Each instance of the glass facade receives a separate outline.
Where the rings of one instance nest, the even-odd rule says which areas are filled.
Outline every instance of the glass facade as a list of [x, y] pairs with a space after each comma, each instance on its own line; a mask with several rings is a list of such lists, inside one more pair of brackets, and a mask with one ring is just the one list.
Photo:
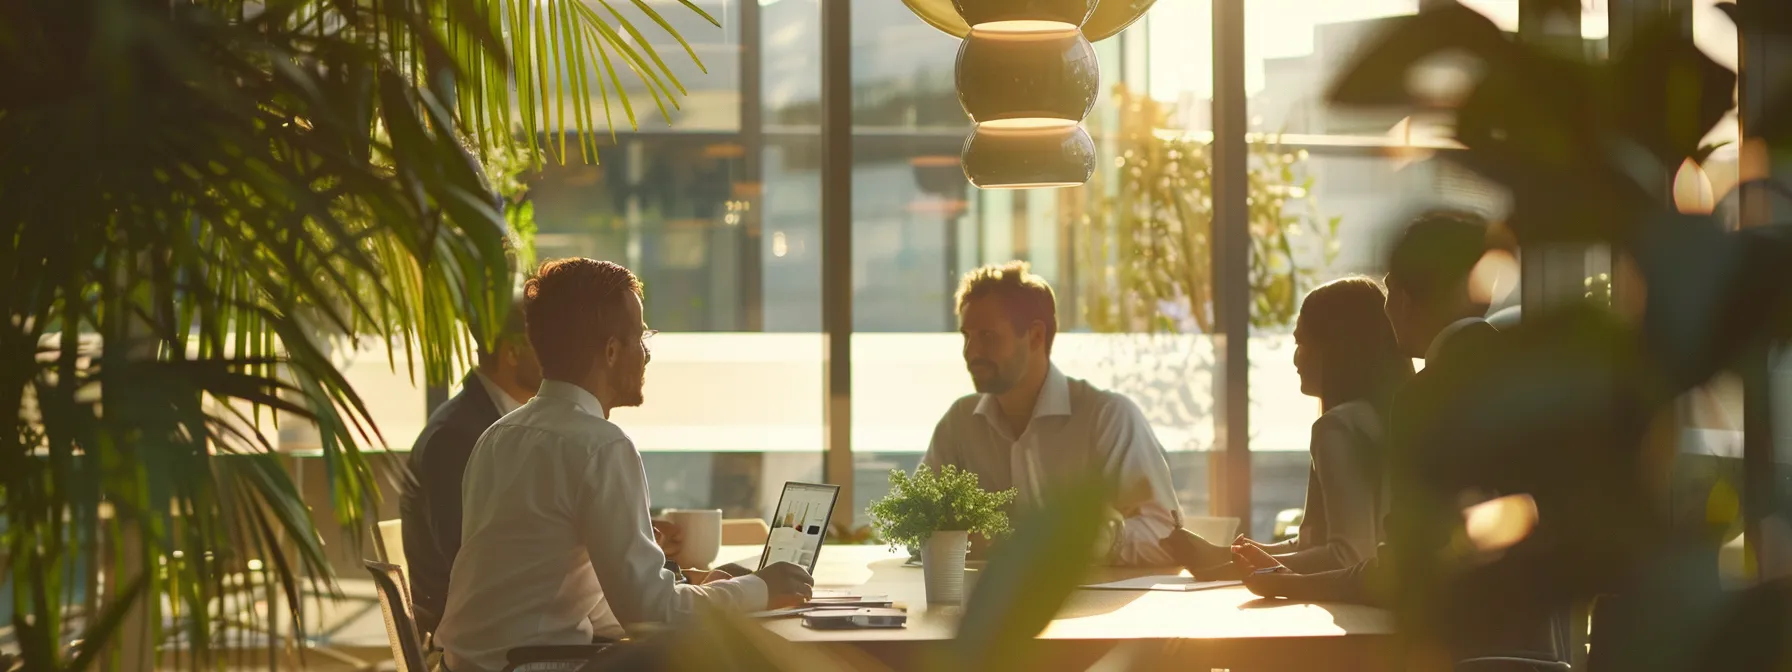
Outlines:
[[[1105, 94], [1086, 122], [1103, 154], [1097, 177], [1087, 186], [1062, 190], [984, 191], [969, 187], [956, 160], [971, 125], [957, 102], [953, 72], [959, 41], [923, 23], [899, 3], [860, 1], [853, 4], [853, 512], [861, 525], [865, 506], [887, 490], [887, 472], [917, 465], [939, 416], [953, 400], [972, 391], [960, 360], [952, 295], [961, 273], [982, 264], [1024, 259], [1057, 290], [1061, 332], [1053, 360], [1065, 373], [1126, 394], [1143, 408], [1166, 451], [1186, 515], [1206, 515], [1213, 471], [1215, 346], [1206, 334], [1212, 280], [1205, 268], [1191, 268], [1180, 293], [1117, 320], [1112, 297], [1141, 290], [1121, 272], [1117, 247], [1152, 230], [1123, 212], [1143, 202], [1117, 161], [1155, 136], [1180, 132], [1197, 153], [1211, 139], [1211, 4], [1205, 0], [1161, 0], [1145, 20], [1098, 45]], [[720, 31], [693, 19], [675, 23], [709, 71], [676, 70], [691, 94], [667, 121], [650, 105], [646, 89], [630, 90], [640, 128], [600, 139], [596, 166], [579, 161], [576, 149], [527, 179], [539, 258], [585, 256], [622, 262], [644, 279], [647, 321], [658, 330], [644, 407], [614, 413], [644, 454], [655, 508], [714, 507], [743, 518], [767, 515], [784, 480], [823, 480], [820, 150], [821, 38], [818, 0], [760, 0], [756, 3], [698, 3], [722, 22]], [[1282, 206], [1298, 223], [1293, 257], [1252, 259], [1295, 281], [1277, 300], [1286, 305], [1319, 281], [1376, 268], [1398, 204], [1422, 200], [1440, 183], [1473, 186], [1422, 162], [1389, 157], [1374, 146], [1327, 141], [1334, 136], [1386, 135], [1390, 121], [1328, 117], [1319, 101], [1324, 79], [1380, 17], [1412, 8], [1302, 10], [1247, 4], [1247, 83], [1254, 146], [1252, 171], [1273, 177], [1263, 188], [1300, 191]], [[1253, 536], [1272, 537], [1277, 513], [1303, 505], [1308, 431], [1318, 402], [1300, 395], [1291, 362], [1291, 311], [1257, 319], [1250, 346]], [[353, 370], [390, 377], [388, 444], [406, 447], [422, 425], [421, 391], [396, 371]], [[1185, 175], [1188, 190], [1205, 193], [1207, 177]]]
[[[1057, 290], [1061, 333], [1053, 360], [1065, 373], [1128, 394], [1146, 411], [1171, 463], [1185, 515], [1206, 515], [1216, 468], [1210, 272], [1201, 264], [1189, 263], [1172, 289], [1148, 288], [1128, 272], [1127, 251], [1165, 230], [1137, 188], [1141, 165], [1150, 179], [1171, 179], [1211, 210], [1210, 182], [1202, 168], [1212, 137], [1212, 0], [1159, 0], [1147, 18], [1099, 44], [1104, 94], [1086, 123], [1102, 154], [1097, 176], [1086, 186], [1063, 190], [983, 191], [969, 186], [956, 162], [970, 125], [956, 98], [953, 72], [959, 41], [923, 23], [898, 2], [856, 0], [852, 6], [852, 503], [858, 525], [867, 504], [887, 491], [887, 472], [916, 466], [941, 412], [971, 388], [960, 359], [952, 294], [960, 274], [981, 264], [1024, 259]], [[718, 30], [668, 2], [659, 2], [708, 70], [667, 56], [690, 96], [662, 119], [645, 88], [629, 88], [639, 126], [631, 130], [618, 108], [616, 134], [599, 138], [597, 165], [581, 162], [576, 152], [525, 178], [534, 213], [537, 257], [589, 256], [625, 263], [646, 282], [646, 320], [658, 330], [644, 407], [614, 414], [644, 453], [655, 507], [722, 507], [730, 517], [764, 517], [785, 480], [823, 480], [821, 0], [704, 0], [697, 4], [722, 21]], [[1291, 360], [1293, 308], [1308, 288], [1350, 274], [1377, 274], [1394, 231], [1417, 208], [1446, 204], [1501, 215], [1501, 193], [1435, 157], [1449, 148], [1438, 130], [1394, 116], [1333, 111], [1322, 100], [1327, 81], [1388, 18], [1415, 12], [1418, 0], [1252, 0], [1245, 5], [1245, 82], [1249, 123], [1253, 309], [1249, 359], [1252, 536], [1274, 537], [1304, 497], [1309, 431], [1319, 403], [1301, 394]], [[367, 344], [347, 357], [351, 379], [389, 393], [368, 393], [390, 446], [407, 447], [423, 423], [423, 391]], [[1700, 44], [1726, 65], [1736, 62], [1735, 29], [1704, 0], [1693, 21]], [[1736, 149], [1721, 147], [1704, 169], [1715, 207], [1732, 208]], [[1608, 26], [1601, 6], [1583, 16], [1582, 31], [1593, 53], [1604, 55]], [[1468, 4], [1516, 31], [1516, 3], [1485, 0]], [[1170, 167], [1138, 161], [1141, 148], [1180, 138]], [[1516, 305], [1520, 292], [1507, 286], [1496, 309]], [[1732, 122], [1710, 140], [1735, 140]], [[1187, 257], [1205, 259], [1205, 247], [1190, 247]]]

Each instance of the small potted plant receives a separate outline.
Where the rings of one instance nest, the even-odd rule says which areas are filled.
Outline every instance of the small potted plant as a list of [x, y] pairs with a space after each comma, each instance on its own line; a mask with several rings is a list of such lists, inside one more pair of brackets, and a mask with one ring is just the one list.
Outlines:
[[890, 477], [891, 489], [889, 495], [871, 504], [868, 510], [876, 533], [896, 548], [920, 548], [927, 599], [930, 604], [961, 603], [964, 598], [964, 576], [969, 534], [973, 532], [991, 538], [1007, 533], [1009, 525], [1005, 507], [1013, 501], [1016, 490], [993, 492], [980, 488], [976, 474], [948, 465], [936, 472], [922, 464], [912, 476], [900, 470], [892, 470]]

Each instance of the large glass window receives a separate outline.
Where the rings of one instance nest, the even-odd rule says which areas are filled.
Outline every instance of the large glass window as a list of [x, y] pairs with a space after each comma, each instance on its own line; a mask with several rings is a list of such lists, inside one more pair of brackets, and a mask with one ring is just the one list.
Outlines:
[[[528, 178], [539, 258], [582, 256], [618, 261], [632, 269], [645, 283], [645, 319], [656, 330], [643, 407], [616, 410], [611, 418], [628, 432], [643, 455], [653, 508], [721, 508], [729, 518], [769, 516], [784, 481], [821, 481], [822, 422], [820, 309], [819, 144], [815, 123], [819, 94], [819, 6], [815, 0], [775, 0], [743, 3], [712, 0], [697, 3], [724, 24], [718, 30], [678, 7], [664, 8], [663, 15], [690, 19], [676, 25], [709, 71], [677, 70], [690, 94], [666, 123], [645, 90], [631, 92], [641, 127], [601, 138], [597, 165], [587, 165], [573, 157]], [[663, 54], [682, 54], [683, 46], [657, 45]]]
[[[854, 251], [853, 432], [856, 511], [887, 491], [889, 469], [914, 469], [926, 450], [936, 423], [954, 400], [974, 392], [962, 359], [953, 296], [962, 273], [983, 264], [1025, 260], [1055, 288], [1060, 329], [1051, 360], [1066, 374], [1127, 395], [1142, 407], [1169, 456], [1185, 512], [1206, 513], [1205, 449], [1212, 445], [1210, 347], [1195, 330], [1171, 330], [1153, 318], [1159, 306], [1142, 304], [1140, 287], [1150, 280], [1136, 275], [1120, 251], [1162, 218], [1140, 217], [1128, 205], [1149, 202], [1117, 163], [1133, 142], [1142, 144], [1156, 128], [1153, 112], [1130, 109], [1125, 100], [1130, 91], [1143, 98], [1145, 81], [1125, 78], [1128, 57], [1140, 58], [1145, 34], [1142, 24], [1094, 45], [1101, 60], [1103, 96], [1085, 123], [1101, 152], [1096, 178], [1086, 186], [1057, 190], [980, 190], [968, 185], [957, 159], [971, 126], [955, 96], [952, 73], [959, 42], [924, 23], [899, 4], [879, 1], [854, 4]], [[1209, 285], [1204, 267], [1180, 268], [1198, 290]], [[1117, 298], [1138, 309], [1138, 319], [1123, 319], [1112, 310]], [[1184, 30], [1205, 31], [1205, 18]], [[1188, 156], [1190, 176], [1201, 157]], [[1203, 172], [1189, 184], [1206, 185]]]
[[[1441, 147], [1440, 133], [1397, 115], [1333, 110], [1323, 100], [1328, 83], [1391, 18], [1416, 12], [1417, 2], [1407, 0], [1340, 3], [1317, 0], [1254, 0], [1246, 4], [1245, 73], [1248, 118], [1250, 226], [1254, 243], [1251, 263], [1252, 329], [1249, 347], [1251, 483], [1251, 536], [1261, 539], [1279, 538], [1296, 532], [1308, 477], [1310, 426], [1320, 412], [1319, 400], [1304, 396], [1292, 362], [1294, 317], [1303, 294], [1321, 283], [1354, 274], [1379, 276], [1392, 237], [1413, 209], [1430, 205], [1463, 207], [1498, 216], [1500, 195], [1467, 173], [1432, 158]], [[1204, 137], [1214, 96], [1212, 69], [1184, 65], [1211, 62], [1211, 37], [1185, 27], [1207, 21], [1212, 12], [1211, 0], [1164, 0], [1150, 14], [1150, 94], [1159, 101], [1178, 103], [1187, 113], [1174, 118], [1172, 131]], [[1517, 27], [1515, 3], [1471, 3], [1510, 29]], [[1507, 287], [1505, 303], [1516, 303], [1517, 293]]]
[[952, 401], [970, 391], [960, 361], [952, 299], [959, 273], [995, 255], [1014, 256], [1015, 194], [984, 193], [968, 185], [957, 159], [971, 125], [956, 97], [954, 70], [960, 41], [924, 23], [899, 2], [861, 1], [853, 3], [853, 327], [852, 393], [855, 521], [864, 524], [864, 507], [887, 492], [890, 469], [913, 470], [925, 452], [935, 423]]
[[[1126, 394], [1143, 408], [1167, 453], [1186, 515], [1207, 514], [1215, 435], [1209, 224], [1213, 41], [1211, 0], [1159, 0], [1144, 21], [1098, 44], [1104, 95], [1085, 123], [1102, 153], [1096, 178], [1086, 186], [1062, 190], [982, 191], [968, 185], [957, 160], [970, 126], [955, 96], [954, 68], [959, 42], [922, 22], [898, 2], [853, 2], [852, 58], [853, 518], [887, 491], [887, 471], [918, 464], [941, 412], [971, 389], [961, 359], [952, 295], [961, 273], [985, 263], [1024, 259], [1058, 291], [1060, 332], [1053, 360], [1065, 373]], [[538, 257], [588, 256], [624, 262], [646, 281], [646, 319], [656, 329], [645, 407], [615, 413], [645, 455], [654, 507], [717, 507], [732, 517], [765, 516], [785, 480], [822, 481], [821, 150], [821, 0], [698, 0], [723, 26], [718, 29], [667, 2], [657, 0], [708, 70], [690, 64], [679, 44], [656, 44], [690, 93], [664, 120], [641, 84], [625, 75], [639, 128], [616, 110], [617, 134], [598, 137], [598, 164], [580, 162], [574, 136], [565, 159], [526, 176]], [[1392, 235], [1415, 208], [1445, 204], [1500, 215], [1501, 194], [1435, 155], [1448, 149], [1438, 130], [1395, 115], [1332, 111], [1322, 99], [1331, 78], [1389, 18], [1416, 12], [1418, 0], [1252, 0], [1246, 4], [1244, 74], [1249, 122], [1252, 326], [1249, 346], [1253, 537], [1275, 538], [1304, 502], [1309, 433], [1319, 402], [1302, 394], [1291, 360], [1294, 308], [1311, 287], [1349, 274], [1379, 274]], [[384, 343], [364, 342], [336, 353], [394, 449], [408, 447], [424, 423], [424, 389], [403, 366], [386, 363]], [[1710, 0], [1697, 0], [1694, 27], [1700, 45], [1726, 65], [1737, 62], [1735, 31]], [[1718, 149], [1704, 169], [1713, 206], [1733, 213], [1738, 150], [1733, 144]], [[1581, 20], [1591, 55], [1604, 56], [1608, 29], [1603, 3], [1593, 3]], [[1468, 0], [1507, 30], [1517, 30], [1516, 1]], [[1172, 184], [1194, 209], [1171, 213], [1153, 184]], [[282, 425], [282, 444], [304, 449], [306, 438]], [[1175, 245], [1180, 261], [1138, 261]], [[1733, 118], [1708, 140], [1735, 141]], [[1515, 304], [1519, 293], [1509, 286], [1496, 310]], [[540, 138], [558, 152], [559, 135]]]

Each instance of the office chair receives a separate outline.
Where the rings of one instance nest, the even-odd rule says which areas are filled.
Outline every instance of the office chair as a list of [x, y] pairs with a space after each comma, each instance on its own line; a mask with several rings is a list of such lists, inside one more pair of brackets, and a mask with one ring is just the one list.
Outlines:
[[[362, 563], [369, 571], [376, 585], [397, 672], [431, 672], [427, 666], [421, 640], [416, 627], [402, 569], [392, 564], [366, 560]], [[505, 672], [547, 669], [577, 670], [609, 647], [606, 643], [579, 645], [537, 646], [518, 647], [508, 651]]]

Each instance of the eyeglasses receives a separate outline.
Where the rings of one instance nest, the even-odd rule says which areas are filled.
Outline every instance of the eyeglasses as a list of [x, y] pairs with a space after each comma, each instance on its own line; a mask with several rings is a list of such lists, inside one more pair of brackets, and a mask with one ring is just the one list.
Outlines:
[[648, 329], [642, 333], [640, 339], [641, 345], [644, 355], [644, 364], [651, 362], [652, 355], [649, 340], [654, 336], [659, 333], [658, 330]]

